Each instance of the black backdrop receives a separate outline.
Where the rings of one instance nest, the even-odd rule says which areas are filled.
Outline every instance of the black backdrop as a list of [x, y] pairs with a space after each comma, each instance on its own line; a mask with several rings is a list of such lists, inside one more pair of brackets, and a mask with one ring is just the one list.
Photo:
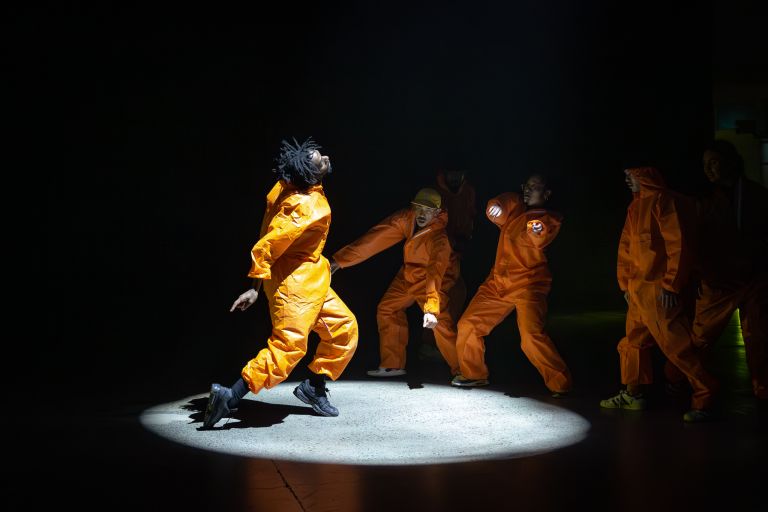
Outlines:
[[[171, 381], [207, 382], [212, 378], [233, 379], [242, 363], [264, 345], [269, 325], [264, 302], [242, 316], [227, 313], [232, 300], [248, 286], [249, 250], [258, 236], [264, 197], [275, 179], [270, 171], [281, 137], [313, 135], [331, 156], [335, 171], [325, 182], [334, 217], [326, 253], [330, 254], [407, 201], [418, 188], [430, 184], [438, 167], [461, 167], [477, 189], [479, 206], [501, 191], [516, 190], [530, 172], [549, 174], [554, 187], [553, 206], [566, 216], [561, 234], [549, 251], [554, 278], [551, 312], [620, 309], [624, 304], [615, 282], [616, 245], [630, 196], [623, 182], [622, 164], [637, 158], [655, 158], [675, 188], [692, 194], [701, 186], [700, 147], [712, 132], [712, 18], [707, 3], [694, 10], [658, 3], [432, 1], [421, 3], [316, 3], [312, 8], [278, 3], [237, 10], [226, 7], [86, 6], [19, 12], [18, 25], [28, 35], [18, 43], [31, 55], [44, 55], [45, 82], [33, 80], [27, 92], [40, 97], [48, 130], [58, 141], [47, 172], [47, 267], [54, 287], [67, 293], [48, 313], [48, 341], [43, 365], [51, 378], [67, 377], [85, 383], [100, 379], [119, 390], [158, 372]], [[399, 247], [335, 276], [333, 286], [356, 313], [361, 325], [361, 351], [375, 355], [375, 305], [398, 267]], [[493, 262], [497, 230], [481, 216], [463, 269], [471, 295]]]

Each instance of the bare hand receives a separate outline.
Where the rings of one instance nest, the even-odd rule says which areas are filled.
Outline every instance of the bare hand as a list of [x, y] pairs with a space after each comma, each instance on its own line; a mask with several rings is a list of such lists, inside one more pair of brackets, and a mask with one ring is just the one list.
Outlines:
[[232, 312], [237, 309], [244, 311], [248, 308], [257, 300], [258, 296], [258, 291], [254, 289], [250, 289], [240, 295], [233, 304], [230, 310]]
[[678, 294], [664, 289], [662, 289], [659, 294], [658, 299], [664, 309], [670, 309], [678, 305]]
[[438, 322], [438, 321], [434, 314], [430, 313], [425, 313], [423, 319], [423, 327], [425, 328], [432, 329], [437, 326]]
[[495, 218], [499, 217], [502, 213], [502, 209], [501, 207], [497, 205], [493, 205], [488, 209], [488, 213], [491, 217]]
[[338, 270], [341, 268], [339, 264], [334, 260], [333, 259], [330, 263], [330, 270], [332, 276], [337, 270]]

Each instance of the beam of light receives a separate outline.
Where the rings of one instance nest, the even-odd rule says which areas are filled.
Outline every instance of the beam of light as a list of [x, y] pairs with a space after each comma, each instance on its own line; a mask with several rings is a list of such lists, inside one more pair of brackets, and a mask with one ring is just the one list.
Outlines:
[[740, 310], [736, 309], [733, 313], [727, 329], [726, 334], [730, 334], [733, 338], [737, 346], [744, 347], [744, 342], [740, 319]]
[[140, 421], [145, 428], [164, 438], [199, 449], [249, 457], [307, 462], [364, 465], [395, 465], [434, 464], [523, 457], [552, 451], [578, 442], [585, 438], [590, 425], [586, 419], [566, 409], [530, 398], [510, 396], [488, 388], [459, 389], [444, 385], [425, 384], [413, 390], [403, 381], [329, 382], [331, 402], [341, 411], [337, 418], [315, 416], [312, 409], [296, 399], [292, 393], [296, 383], [285, 382], [273, 389], [247, 395], [231, 418], [220, 421], [213, 430], [200, 430], [207, 394], [194, 396], [149, 408], [141, 414]]

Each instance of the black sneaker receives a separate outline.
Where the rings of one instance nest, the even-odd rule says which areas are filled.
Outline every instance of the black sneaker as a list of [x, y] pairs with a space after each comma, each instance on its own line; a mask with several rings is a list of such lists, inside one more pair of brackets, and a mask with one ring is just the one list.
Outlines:
[[340, 411], [329, 403], [326, 392], [328, 388], [316, 388], [310, 384], [309, 379], [305, 379], [294, 390], [294, 394], [298, 399], [312, 407], [315, 412], [323, 416], [338, 416]]
[[228, 403], [232, 397], [232, 393], [230, 389], [219, 384], [212, 384], [206, 409], [203, 425], [206, 428], [211, 428], [222, 418], [231, 412]]

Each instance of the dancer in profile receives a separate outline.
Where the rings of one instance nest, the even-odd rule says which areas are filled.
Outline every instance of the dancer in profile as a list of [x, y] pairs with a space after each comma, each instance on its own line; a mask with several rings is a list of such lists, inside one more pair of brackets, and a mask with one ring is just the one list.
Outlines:
[[685, 422], [700, 422], [710, 418], [713, 396], [717, 386], [715, 379], [705, 370], [692, 345], [691, 330], [680, 295], [690, 275], [690, 255], [686, 254], [689, 246], [685, 225], [680, 222], [680, 201], [667, 188], [659, 171], [654, 166], [625, 169], [625, 180], [634, 197], [629, 206], [618, 249], [617, 279], [628, 303], [626, 323], [626, 335], [618, 344], [622, 382], [626, 387], [615, 396], [599, 402], [602, 408], [640, 410], [647, 406], [642, 387], [653, 382], [651, 350], [656, 343], [667, 359], [685, 374], [694, 390], [689, 411], [684, 414]]
[[320, 152], [321, 147], [309, 138], [301, 143], [283, 141], [275, 172], [279, 179], [267, 196], [267, 204], [259, 239], [251, 250], [252, 265], [248, 277], [253, 278], [252, 286], [237, 298], [229, 311], [245, 311], [256, 301], [262, 288], [267, 298], [272, 325], [272, 332], [264, 348], [242, 368], [241, 377], [229, 388], [216, 383], [212, 384], [204, 419], [204, 427], [210, 428], [235, 408], [248, 391], [255, 393], [275, 386], [286, 379], [306, 353], [309, 333], [314, 330], [321, 339], [309, 368], [313, 376], [301, 382], [294, 390], [294, 395], [321, 416], [338, 416], [339, 410], [328, 401], [325, 377], [337, 380], [351, 359], [357, 346], [358, 328], [354, 315], [330, 287], [330, 264], [322, 254], [331, 222], [331, 211], [322, 187], [323, 178], [331, 171], [330, 158]]

